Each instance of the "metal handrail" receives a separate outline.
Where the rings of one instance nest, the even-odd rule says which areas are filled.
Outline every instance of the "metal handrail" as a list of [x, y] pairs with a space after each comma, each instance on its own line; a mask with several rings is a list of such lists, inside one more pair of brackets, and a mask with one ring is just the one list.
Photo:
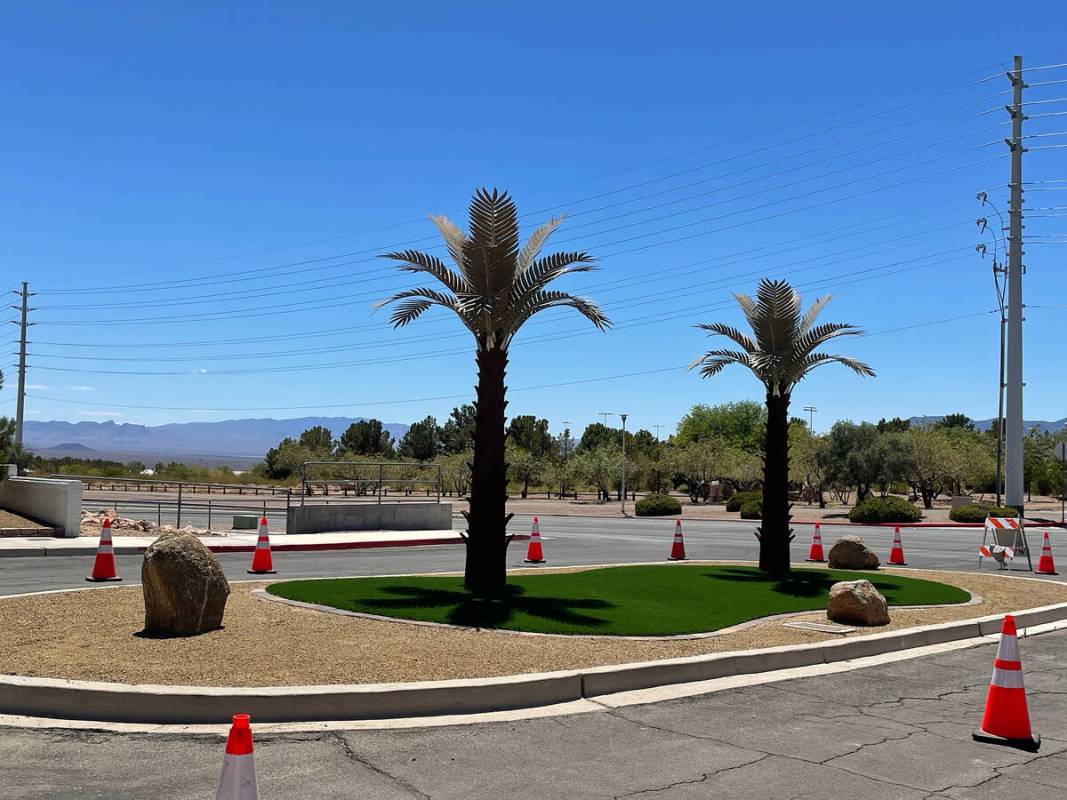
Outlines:
[[[312, 485], [319, 484], [327, 488], [332, 483], [337, 484], [352, 483], [367, 486], [376, 486], [376, 497], [378, 504], [382, 504], [386, 468], [434, 469], [437, 477], [432, 479], [420, 478], [389, 478], [390, 483], [406, 486], [430, 485], [436, 489], [437, 502], [441, 502], [443, 483], [442, 465], [435, 463], [386, 462], [320, 461], [306, 461], [301, 464], [301, 505], [303, 505]], [[377, 478], [324, 479], [320, 480], [308, 479], [308, 468], [316, 466], [342, 467], [353, 470], [362, 467], [377, 468]]]

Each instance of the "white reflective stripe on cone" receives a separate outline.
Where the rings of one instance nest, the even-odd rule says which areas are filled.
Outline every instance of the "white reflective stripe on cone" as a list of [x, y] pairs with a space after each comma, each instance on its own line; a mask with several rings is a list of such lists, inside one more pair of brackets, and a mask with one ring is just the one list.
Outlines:
[[998, 646], [996, 658], [1000, 660], [1009, 661], [1021, 661], [1017, 637], [1015, 636], [1002, 636]]
[[245, 755], [225, 755], [216, 795], [216, 800], [258, 800], [258, 791], [254, 760], [254, 755], [250, 753]]
[[1007, 670], [994, 667], [992, 679], [992, 684], [1000, 688], [1009, 689], [1024, 689], [1023, 674], [1021, 670]]

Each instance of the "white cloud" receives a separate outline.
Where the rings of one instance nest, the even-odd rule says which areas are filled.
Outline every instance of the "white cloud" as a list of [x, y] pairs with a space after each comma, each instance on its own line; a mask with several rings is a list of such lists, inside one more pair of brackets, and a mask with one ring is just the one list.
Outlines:
[[52, 387], [42, 384], [27, 384], [25, 389], [34, 390], [50, 390]]
[[79, 410], [76, 415], [87, 417], [119, 417], [123, 416], [122, 412], [113, 410], [101, 411]]
[[73, 385], [65, 387], [65, 388], [71, 391], [80, 392], [85, 392], [94, 391], [96, 387], [89, 385]]

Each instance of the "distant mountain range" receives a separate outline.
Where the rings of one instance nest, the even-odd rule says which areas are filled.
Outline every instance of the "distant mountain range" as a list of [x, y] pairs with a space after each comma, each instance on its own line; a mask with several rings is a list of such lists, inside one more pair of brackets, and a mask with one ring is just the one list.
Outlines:
[[[212, 422], [175, 423], [157, 426], [149, 426], [109, 421], [25, 421], [24, 438], [27, 448], [41, 455], [54, 457], [105, 458], [126, 461], [137, 459], [147, 463], [159, 460], [183, 460], [195, 463], [240, 465], [260, 461], [268, 449], [287, 437], [297, 438], [305, 429], [321, 425], [329, 428], [336, 438], [359, 418], [333, 417], [305, 417], [292, 419], [242, 419]], [[397, 441], [406, 433], [408, 425], [387, 422], [384, 426]]]
[[[1039, 432], [1056, 434], [1067, 428], [1067, 418], [1054, 421], [1032, 420], [1023, 420], [1024, 431], [1029, 431], [1036, 428]], [[943, 416], [916, 416], [909, 419], [913, 426], [932, 425], [943, 419]], [[980, 420], [970, 420], [977, 430], [984, 431], [994, 428], [995, 418]]]

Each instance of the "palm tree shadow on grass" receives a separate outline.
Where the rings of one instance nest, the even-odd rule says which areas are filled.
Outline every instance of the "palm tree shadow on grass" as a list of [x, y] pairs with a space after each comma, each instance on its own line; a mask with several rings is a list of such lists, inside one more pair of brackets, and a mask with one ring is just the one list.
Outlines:
[[494, 628], [503, 626], [519, 613], [569, 625], [598, 628], [609, 623], [607, 619], [578, 611], [614, 608], [613, 603], [593, 598], [528, 597], [521, 586], [507, 585], [502, 593], [485, 598], [465, 591], [394, 585], [382, 587], [381, 591], [397, 596], [392, 598], [353, 598], [353, 603], [367, 610], [386, 615], [401, 610], [412, 609], [449, 608], [446, 618], [448, 623], [468, 627]]
[[769, 584], [771, 591], [793, 597], [809, 598], [827, 594], [831, 586], [838, 581], [830, 576], [816, 571], [793, 571], [786, 578], [774, 580], [759, 572], [735, 568], [724, 568], [719, 571], [704, 573], [705, 577], [733, 582], [756, 584]]

